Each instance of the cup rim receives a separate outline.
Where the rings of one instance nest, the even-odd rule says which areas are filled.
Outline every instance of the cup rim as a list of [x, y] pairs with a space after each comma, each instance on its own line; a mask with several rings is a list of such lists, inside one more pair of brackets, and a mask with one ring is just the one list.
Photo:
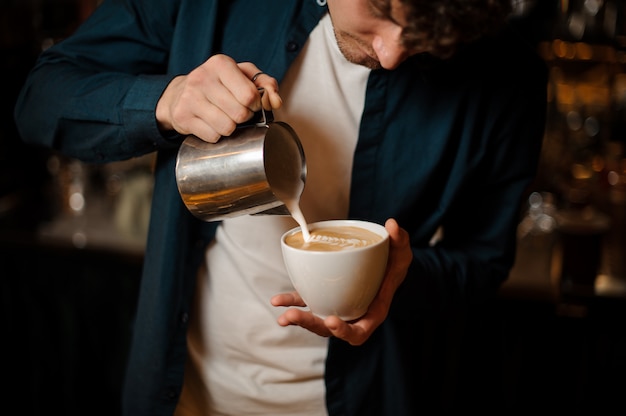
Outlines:
[[[372, 221], [351, 219], [333, 219], [331, 220], [324, 220], [318, 221], [308, 224], [309, 230], [315, 229], [316, 227], [328, 225], [340, 224], [346, 226], [357, 226], [379, 234], [382, 238], [380, 241], [366, 246], [353, 248], [348, 251], [353, 252], [370, 249], [387, 243], [389, 239], [389, 234], [383, 225]], [[346, 251], [317, 251], [303, 250], [289, 245], [285, 243], [286, 237], [295, 233], [301, 230], [301, 226], [296, 226], [285, 232], [281, 237], [281, 245], [287, 249], [297, 251], [307, 251], [310, 253], [321, 253], [326, 256], [341, 253], [346, 253]]]

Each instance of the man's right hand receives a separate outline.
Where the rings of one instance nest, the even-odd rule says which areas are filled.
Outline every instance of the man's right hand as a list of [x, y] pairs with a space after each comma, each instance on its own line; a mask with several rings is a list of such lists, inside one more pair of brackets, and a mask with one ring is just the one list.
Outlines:
[[[276, 79], [262, 72], [257, 66], [250, 62], [237, 63], [226, 55], [219, 54], [211, 57], [188, 74], [175, 77], [166, 88], [156, 106], [156, 118], [161, 131], [175, 131], [183, 135], [192, 134], [207, 142], [217, 142], [221, 136], [230, 136], [237, 125], [246, 121], [263, 106], [266, 110], [279, 109], [283, 102], [278, 92], [278, 83]], [[264, 89], [263, 97], [259, 91], [260, 87]]]

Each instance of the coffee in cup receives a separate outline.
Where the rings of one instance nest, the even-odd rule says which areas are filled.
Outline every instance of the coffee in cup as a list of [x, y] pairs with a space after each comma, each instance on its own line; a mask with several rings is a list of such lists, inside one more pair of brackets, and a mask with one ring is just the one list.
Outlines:
[[309, 239], [305, 240], [303, 232], [299, 231], [288, 235], [285, 239], [285, 243], [292, 247], [304, 250], [315, 251], [340, 251], [363, 247], [380, 242], [383, 238], [381, 235], [364, 228], [355, 226], [339, 226], [335, 227], [320, 227], [311, 231]]

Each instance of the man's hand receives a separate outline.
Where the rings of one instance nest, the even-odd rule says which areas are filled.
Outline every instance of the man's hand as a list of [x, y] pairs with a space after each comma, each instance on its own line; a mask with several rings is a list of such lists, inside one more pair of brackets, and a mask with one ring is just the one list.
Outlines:
[[[344, 340], [352, 345], [361, 345], [369, 338], [374, 331], [386, 318], [389, 311], [394, 294], [406, 276], [408, 268], [413, 258], [408, 233], [400, 227], [394, 219], [388, 219], [385, 225], [390, 237], [390, 252], [384, 279], [378, 293], [370, 305], [365, 315], [353, 321], [346, 322], [335, 316], [330, 316], [323, 320], [310, 312], [294, 308], [288, 309], [278, 317], [277, 323], [282, 326], [297, 325], [324, 337], [334, 336]], [[274, 306], [297, 306], [301, 307], [307, 306], [296, 291], [288, 293], [284, 293], [273, 296], [270, 303]]]
[[[267, 110], [280, 108], [282, 100], [278, 93], [278, 84], [276, 79], [264, 73], [251, 62], [237, 63], [228, 56], [219, 54], [213, 56], [188, 74], [175, 77], [166, 88], [156, 106], [156, 118], [161, 131], [174, 131], [184, 135], [192, 134], [208, 142], [217, 142], [221, 136], [230, 136], [237, 125], [246, 121], [252, 117], [253, 113], [260, 110], [262, 106]], [[263, 97], [259, 91], [260, 87], [264, 89]]]

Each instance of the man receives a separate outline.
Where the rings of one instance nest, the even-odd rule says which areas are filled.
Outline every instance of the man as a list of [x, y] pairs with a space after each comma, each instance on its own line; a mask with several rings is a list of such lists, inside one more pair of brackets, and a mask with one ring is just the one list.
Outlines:
[[[25, 85], [15, 111], [23, 140], [48, 146], [88, 162], [108, 162], [158, 151], [148, 244], [123, 401], [125, 415], [413, 415], [426, 403], [436, 403], [429, 391], [429, 347], [421, 336], [435, 316], [489, 299], [506, 278], [513, 261], [518, 208], [524, 191], [534, 176], [544, 129], [546, 76], [544, 63], [503, 24], [511, 5], [505, 0], [349, 0], [229, 0], [106, 0], [74, 35], [44, 52]], [[322, 320], [300, 308], [303, 303], [290, 284], [280, 256], [279, 235], [296, 224], [288, 217], [244, 216], [217, 223], [202, 223], [186, 210], [177, 191], [174, 170], [177, 148], [187, 134], [215, 143], [263, 106], [294, 127], [303, 144], [309, 170], [301, 205], [307, 221], [349, 217], [385, 223], [391, 237], [388, 270], [382, 287], [365, 317], [349, 323], [332, 316]]]

